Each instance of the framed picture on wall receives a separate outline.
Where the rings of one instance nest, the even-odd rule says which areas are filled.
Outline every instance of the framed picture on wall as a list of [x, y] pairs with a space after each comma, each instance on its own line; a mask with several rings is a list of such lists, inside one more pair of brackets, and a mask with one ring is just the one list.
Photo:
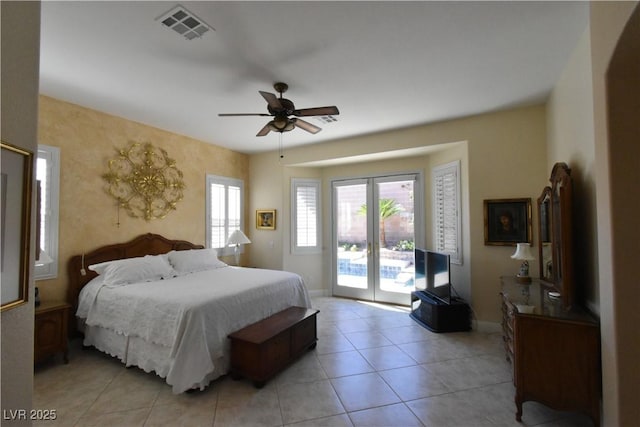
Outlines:
[[484, 229], [485, 245], [507, 245], [514, 246], [518, 243], [532, 243], [532, 211], [530, 198], [521, 198], [519, 199], [502, 199], [484, 200]]
[[276, 222], [276, 209], [272, 209], [268, 210], [256, 210], [256, 228], [258, 229], [271, 230], [275, 230]]
[[28, 292], [30, 265], [30, 240], [31, 218], [32, 178], [33, 153], [1, 141], [0, 205], [0, 268], [2, 276], [1, 285], [1, 311], [25, 304], [28, 300]]

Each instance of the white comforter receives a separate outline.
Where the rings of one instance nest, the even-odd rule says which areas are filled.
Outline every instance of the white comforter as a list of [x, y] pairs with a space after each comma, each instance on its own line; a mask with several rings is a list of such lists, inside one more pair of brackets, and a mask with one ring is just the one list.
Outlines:
[[115, 286], [103, 283], [100, 276], [86, 286], [81, 293], [77, 316], [84, 319], [86, 325], [104, 328], [128, 337], [138, 337], [155, 344], [170, 348], [170, 365], [166, 379], [176, 393], [182, 392], [200, 383], [215, 367], [213, 361], [221, 357], [228, 347], [227, 336], [233, 332], [291, 306], [311, 307], [310, 300], [301, 277], [294, 273], [271, 270], [233, 267], [224, 267], [190, 274], [166, 280]]

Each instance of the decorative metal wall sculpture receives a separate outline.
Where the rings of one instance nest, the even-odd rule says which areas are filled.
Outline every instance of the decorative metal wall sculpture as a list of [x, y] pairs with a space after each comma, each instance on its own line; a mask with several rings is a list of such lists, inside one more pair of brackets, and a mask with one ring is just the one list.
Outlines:
[[175, 210], [177, 202], [183, 199], [183, 190], [185, 186], [183, 179], [183, 174], [176, 166], [175, 160], [169, 158], [167, 153], [164, 149], [156, 148], [150, 143], [139, 143], [133, 142], [128, 148], [118, 150], [118, 156], [108, 162], [109, 171], [101, 177], [109, 184], [107, 192], [118, 201], [118, 206], [124, 208], [131, 217], [138, 218], [143, 218], [147, 221], [164, 218], [171, 210]]

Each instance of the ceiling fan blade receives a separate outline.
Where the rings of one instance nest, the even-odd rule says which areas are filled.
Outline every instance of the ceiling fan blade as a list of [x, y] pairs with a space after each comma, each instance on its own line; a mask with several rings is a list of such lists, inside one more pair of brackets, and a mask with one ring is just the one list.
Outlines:
[[293, 115], [300, 117], [301, 116], [317, 116], [338, 115], [340, 110], [335, 106], [327, 106], [325, 107], [321, 107], [300, 109], [293, 111]]
[[313, 134], [315, 134], [322, 130], [321, 128], [301, 119], [292, 119], [293, 122], [295, 126]]
[[262, 91], [259, 91], [259, 92], [267, 102], [270, 108], [273, 109], [277, 110], [281, 110], [284, 108], [283, 107], [280, 101], [277, 97], [277, 96], [271, 93]]
[[271, 130], [270, 123], [269, 123], [263, 127], [256, 135], [257, 136], [266, 136]]
[[219, 113], [218, 116], [223, 117], [242, 116], [271, 116], [271, 114], [263, 113]]

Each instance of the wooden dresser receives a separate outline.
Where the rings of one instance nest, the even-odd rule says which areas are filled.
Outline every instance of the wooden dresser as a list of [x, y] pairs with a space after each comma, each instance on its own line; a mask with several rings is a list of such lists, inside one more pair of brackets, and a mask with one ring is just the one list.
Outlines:
[[601, 375], [600, 362], [600, 341], [599, 324], [593, 316], [580, 310], [565, 310], [560, 299], [550, 297], [548, 292], [554, 290], [535, 278], [530, 284], [518, 283], [514, 277], [501, 277], [502, 289], [503, 336], [507, 359], [513, 362], [513, 379], [515, 387], [516, 419], [521, 422], [523, 401], [536, 401], [558, 410], [583, 412], [592, 418], [595, 426], [599, 426], [600, 420]]

